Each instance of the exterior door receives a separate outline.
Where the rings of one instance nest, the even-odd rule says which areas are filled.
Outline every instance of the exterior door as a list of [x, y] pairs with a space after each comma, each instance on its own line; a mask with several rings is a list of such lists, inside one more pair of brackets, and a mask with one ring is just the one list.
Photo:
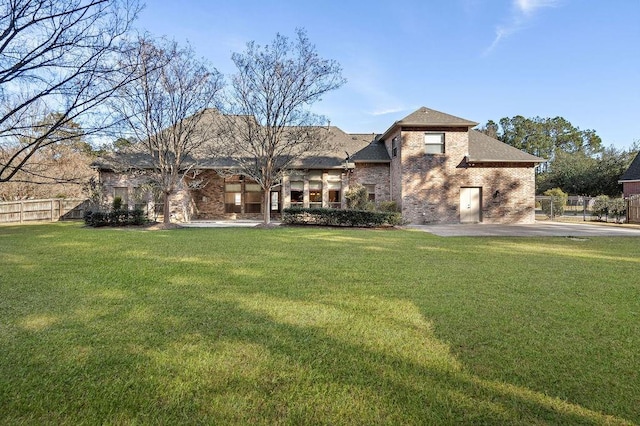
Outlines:
[[481, 187], [460, 187], [460, 223], [477, 223], [481, 222]]

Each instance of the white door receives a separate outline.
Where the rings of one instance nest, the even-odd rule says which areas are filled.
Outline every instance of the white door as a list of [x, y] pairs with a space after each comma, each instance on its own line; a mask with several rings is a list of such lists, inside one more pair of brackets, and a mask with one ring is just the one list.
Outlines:
[[460, 223], [477, 223], [481, 221], [480, 213], [481, 211], [480, 205], [481, 201], [481, 188], [477, 187], [460, 187]]

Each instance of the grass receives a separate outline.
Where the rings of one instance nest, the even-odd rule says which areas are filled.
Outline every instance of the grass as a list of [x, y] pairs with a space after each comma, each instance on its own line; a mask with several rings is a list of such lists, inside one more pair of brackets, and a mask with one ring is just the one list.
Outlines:
[[634, 238], [441, 238], [415, 231], [381, 231], [287, 228], [265, 229], [183, 229], [164, 231], [89, 229], [77, 224], [55, 224], [0, 227], [0, 424], [631, 424], [640, 423], [640, 244]]

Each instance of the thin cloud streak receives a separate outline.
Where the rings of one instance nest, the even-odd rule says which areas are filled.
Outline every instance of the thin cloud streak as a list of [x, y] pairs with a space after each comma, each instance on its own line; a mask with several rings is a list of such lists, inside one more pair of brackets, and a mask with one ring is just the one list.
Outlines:
[[492, 43], [484, 52], [485, 56], [491, 53], [499, 43], [507, 37], [523, 29], [531, 18], [541, 9], [555, 7], [560, 5], [561, 0], [512, 0], [512, 10], [510, 19], [507, 24], [497, 26], [495, 38]]

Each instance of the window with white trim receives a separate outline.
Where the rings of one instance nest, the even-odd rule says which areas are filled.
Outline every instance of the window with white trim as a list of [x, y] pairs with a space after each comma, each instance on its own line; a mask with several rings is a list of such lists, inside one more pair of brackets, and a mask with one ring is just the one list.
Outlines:
[[425, 152], [427, 154], [443, 154], [445, 151], [445, 134], [441, 132], [430, 132], [424, 134]]

